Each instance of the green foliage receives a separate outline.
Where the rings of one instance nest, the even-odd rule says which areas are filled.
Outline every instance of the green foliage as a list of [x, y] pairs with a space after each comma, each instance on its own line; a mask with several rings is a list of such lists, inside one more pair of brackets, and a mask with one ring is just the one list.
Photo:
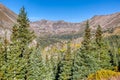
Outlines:
[[97, 44], [98, 44], [99, 47], [102, 39], [102, 30], [100, 25], [98, 25], [95, 35], [96, 40], [95, 38]]
[[45, 80], [45, 75], [46, 77], [45, 70], [45, 65], [43, 64], [43, 60], [41, 55], [40, 48], [35, 49], [35, 48], [31, 50], [32, 52], [30, 55], [29, 61], [28, 70], [29, 71], [27, 76], [28, 76], [27, 80]]
[[51, 63], [52, 67], [51, 65], [53, 73], [53, 77], [54, 79], [52, 80], [58, 80], [58, 74], [59, 76], [58, 72], [59, 74], [59, 68], [58, 70], [59, 67], [60, 57], [61, 56], [57, 57], [53, 55], [52, 54], [50, 59]]
[[[85, 33], [81, 48], [78, 50], [76, 55], [75, 56], [73, 71], [73, 80], [79, 80], [86, 79], [88, 75], [100, 69], [112, 69], [112, 67], [110, 61], [109, 48], [108, 46], [102, 38], [102, 31], [100, 26], [99, 25], [96, 31], [95, 37], [91, 39], [91, 35], [89, 26], [88, 21], [86, 25]], [[94, 41], [91, 41], [92, 40]]]
[[25, 9], [26, 8], [22, 7], [18, 16], [17, 23], [18, 23], [17, 28], [18, 26], [17, 32], [18, 30], [18, 39], [21, 43], [21, 46], [23, 44], [24, 45], [28, 45], [35, 37], [33, 32], [31, 32], [29, 28], [30, 28], [29, 23], [29, 21], [27, 17], [27, 12], [26, 14]]
[[118, 67], [118, 71], [120, 71], [120, 57], [119, 59], [120, 55], [119, 51], [120, 47], [120, 35], [112, 35], [105, 38], [105, 42], [106, 40], [109, 46], [109, 50], [111, 58], [111, 63], [114, 67]]
[[1, 79], [6, 79], [8, 78], [5, 78], [6, 70], [7, 70], [6, 67], [8, 59], [7, 56], [8, 56], [8, 52], [9, 44], [6, 36], [6, 32], [5, 34], [5, 38], [4, 36], [3, 42], [1, 42], [0, 47], [1, 51], [0, 52], [0, 56], [1, 60], [0, 58], [1, 65], [0, 63], [0, 69]]
[[99, 24], [95, 34], [95, 39], [94, 48], [95, 50], [94, 51], [96, 54], [96, 58], [98, 59], [98, 63], [100, 67], [104, 69], [108, 69], [109, 68], [110, 69], [111, 68], [110, 57], [109, 53], [110, 54], [109, 52], [109, 48], [107, 44], [107, 42], [106, 44], [104, 40], [103, 40], [101, 27]]
[[79, 80], [86, 79], [88, 75], [94, 72], [99, 69], [99, 65], [97, 63], [97, 59], [93, 56], [95, 55], [94, 51], [92, 51], [91, 36], [90, 30], [88, 22], [87, 21], [86, 26], [85, 33], [83, 42], [82, 43], [82, 47], [78, 50], [76, 55], [75, 56], [74, 64], [73, 69], [73, 80]]
[[[16, 30], [18, 31], [14, 32], [18, 35], [16, 40], [17, 42], [18, 45], [19, 43], [19, 52], [20, 50], [19, 58], [23, 60], [24, 64], [24, 69], [22, 69], [21, 73], [23, 70], [24, 79], [27, 79], [28, 70], [27, 70], [29, 63], [30, 52], [28, 47], [30, 43], [34, 38], [34, 36], [33, 31], [32, 33], [29, 29], [30, 25], [29, 27], [29, 21], [27, 17], [27, 12], [26, 14], [25, 9], [26, 8], [22, 7], [18, 16], [17, 23], [18, 23], [16, 27]], [[14, 34], [13, 34], [14, 36], [16, 35]]]
[[78, 50], [76, 55], [75, 56], [74, 64], [73, 71], [73, 80], [82, 80], [83, 78], [83, 80], [87, 78], [88, 75], [94, 72], [99, 69], [101, 69], [99, 67], [99, 63], [98, 65], [97, 60], [94, 55], [95, 55], [94, 51], [88, 51], [87, 49], [87, 51], [81, 48], [81, 49]]
[[110, 62], [111, 60], [108, 46], [102, 39], [101, 43], [97, 44], [97, 43], [94, 44], [94, 48], [93, 49], [95, 50], [93, 50], [95, 58], [97, 59], [97, 63], [98, 63], [100, 68], [105, 69], [112, 69], [112, 66]]
[[0, 42], [0, 80], [2, 79], [4, 71], [2, 68], [4, 64], [4, 52], [3, 54], [4, 50], [2, 42]]
[[89, 22], [87, 20], [86, 25], [84, 37], [84, 41], [83, 39], [82, 44], [83, 46], [81, 47], [83, 47], [87, 50], [89, 50], [90, 46], [91, 38], [91, 30], [89, 26]]
[[5, 36], [4, 42], [2, 55], [0, 56], [3, 56], [3, 62], [5, 63], [1, 63], [4, 65], [1, 67], [2, 75], [3, 75], [2, 80], [14, 80], [12, 79], [16, 80], [20, 79], [25, 80], [27, 79], [28, 70], [27, 68], [29, 63], [29, 59], [30, 51], [29, 47], [28, 47], [30, 43], [33, 39], [34, 38], [33, 34], [34, 35], [29, 29], [29, 22], [27, 18], [27, 15], [24, 8], [21, 8], [20, 14], [18, 15], [17, 24], [13, 26], [12, 32], [11, 39], [12, 42], [8, 45], [8, 42]]
[[63, 60], [62, 59], [60, 66], [61, 64], [59, 76], [58, 80], [71, 80], [72, 78], [72, 71], [71, 73], [72, 69], [72, 63], [73, 65], [71, 53], [70, 43], [68, 42], [67, 50]]
[[53, 70], [53, 66], [50, 59], [49, 58], [47, 54], [46, 57], [45, 68], [46, 72], [45, 75], [46, 73], [45, 80], [54, 80], [55, 78], [54, 71]]

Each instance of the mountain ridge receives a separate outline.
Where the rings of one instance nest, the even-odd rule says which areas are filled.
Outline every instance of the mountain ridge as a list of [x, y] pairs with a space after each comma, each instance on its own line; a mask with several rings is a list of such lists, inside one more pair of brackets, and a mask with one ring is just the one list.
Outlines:
[[[79, 23], [77, 22], [78, 23], [71, 22], [67, 22], [63, 20], [56, 21], [48, 20], [39, 20], [41, 21], [30, 22], [30, 29], [33, 30], [34, 30], [35, 34], [39, 37], [49, 36], [62, 35], [76, 34], [80, 33], [78, 34], [83, 34], [85, 27], [86, 21], [88, 20], [83, 21]], [[89, 21], [90, 26], [92, 29], [94, 31], [98, 25], [102, 25], [101, 26], [105, 32], [107, 30], [113, 29], [120, 26], [120, 12], [117, 12], [112, 14], [106, 15], [101, 15], [93, 16], [92, 18], [88, 19]], [[12, 26], [16, 23], [17, 15], [18, 14], [16, 14], [12, 11], [4, 6], [5, 5], [0, 4], [0, 32], [1, 30], [0, 35], [5, 35], [5, 29], [8, 33], [9, 36], [11, 33]]]
[[[34, 27], [34, 30], [40, 30], [42, 32], [46, 31], [47, 32], [52, 35], [57, 34], [64, 33], [62, 34], [76, 33], [81, 31], [84, 32], [81, 30], [84, 30], [85, 26], [87, 20], [79, 23], [66, 22], [62, 20], [63, 21], [59, 21], [43, 20], [39, 20], [41, 21], [36, 21], [31, 23], [31, 26]], [[88, 18], [90, 26], [93, 30], [96, 29], [97, 26], [100, 25], [102, 26], [100, 27], [102, 27], [104, 31], [108, 29], [116, 28], [116, 27], [120, 26], [120, 13], [118, 12], [116, 13], [115, 13], [107, 15], [98, 15], [93, 17], [89, 19]], [[35, 29], [36, 28], [38, 29]], [[42, 29], [39, 29], [40, 28]]]

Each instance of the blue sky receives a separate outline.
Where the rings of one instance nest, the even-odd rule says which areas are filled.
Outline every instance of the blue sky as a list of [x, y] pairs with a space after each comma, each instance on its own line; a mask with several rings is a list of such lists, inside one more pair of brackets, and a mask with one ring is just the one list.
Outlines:
[[6, 6], [16, 13], [18, 14], [21, 7], [23, 6], [25, 7], [28, 14], [29, 19], [33, 21], [42, 19], [53, 20], [64, 20], [70, 22], [80, 22], [90, 18], [94, 16], [95, 15], [102, 15], [109, 14], [117, 12], [120, 12], [120, 0], [0, 0], [0, 3], [4, 4]]

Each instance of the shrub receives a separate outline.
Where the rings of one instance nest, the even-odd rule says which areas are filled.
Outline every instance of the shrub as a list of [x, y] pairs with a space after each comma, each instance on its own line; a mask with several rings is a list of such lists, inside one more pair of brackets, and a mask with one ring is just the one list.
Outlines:
[[117, 72], [109, 70], [100, 70], [96, 72], [97, 73], [91, 74], [89, 75], [87, 80], [120, 80], [120, 72]]

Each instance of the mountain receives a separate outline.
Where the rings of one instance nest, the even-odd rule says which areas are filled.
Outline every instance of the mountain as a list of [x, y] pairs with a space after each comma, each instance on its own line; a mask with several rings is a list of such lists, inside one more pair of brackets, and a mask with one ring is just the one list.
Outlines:
[[13, 12], [4, 6], [5, 5], [0, 4], [0, 36], [3, 37], [6, 35], [4, 34], [9, 34], [7, 35], [9, 39], [10, 34], [9, 36], [10, 33], [11, 35], [11, 30], [13, 25], [14, 25], [15, 22], [16, 24], [17, 15]]
[[[64, 37], [68, 36], [72, 36], [76, 37], [74, 36], [80, 37], [77, 35], [81, 35], [83, 34], [86, 22], [87, 21], [79, 22], [81, 23], [76, 23], [66, 22], [62, 20], [61, 21], [57, 21], [43, 20], [39, 20], [41, 21], [30, 22], [31, 30], [35, 30], [33, 31], [35, 32], [37, 36], [44, 37], [51, 37], [53, 36], [62, 38], [64, 35]], [[113, 13], [115, 14], [105, 15], [99, 15], [95, 16], [90, 19], [89, 20], [90, 27], [91, 27], [93, 31], [95, 30], [98, 25], [102, 25], [100, 26], [102, 27], [104, 31], [108, 31], [108, 30], [110, 31], [115, 29], [116, 27], [120, 27], [120, 13]], [[5, 35], [5, 30], [9, 36], [10, 32], [11, 34], [11, 29], [14, 24], [15, 22], [16, 24], [17, 15], [18, 14], [16, 14], [4, 6], [5, 5], [0, 4], [0, 34], [1, 36]]]
[[52, 35], [56, 35], [69, 34], [72, 32], [73, 33], [78, 32], [80, 29], [81, 24], [79, 23], [71, 23], [67, 22], [60, 20], [62, 21], [52, 21], [46, 20], [42, 20], [40, 21], [32, 22], [31, 25], [35, 31], [36, 32], [38, 33], [36, 34], [42, 35], [40, 34], [44, 35], [42, 34], [46, 35], [50, 35], [48, 36]]
[[[83, 33], [85, 27], [86, 21], [85, 21], [78, 23], [73, 23], [62, 21], [52, 21], [46, 20], [42, 20], [40, 21], [33, 22], [32, 21], [31, 26], [35, 32], [39, 35], [61, 35], [68, 34], [72, 34], [80, 32]], [[105, 15], [101, 15], [95, 16], [90, 19], [89, 20], [90, 27], [94, 30], [98, 25], [102, 25], [100, 26], [102, 27], [104, 31], [113, 29], [120, 26], [120, 13], [113, 13], [115, 14]]]
[[0, 5], [0, 27], [9, 28], [11, 28], [11, 25], [14, 25], [12, 24], [16, 22], [17, 15], [13, 12], [1, 4]]

